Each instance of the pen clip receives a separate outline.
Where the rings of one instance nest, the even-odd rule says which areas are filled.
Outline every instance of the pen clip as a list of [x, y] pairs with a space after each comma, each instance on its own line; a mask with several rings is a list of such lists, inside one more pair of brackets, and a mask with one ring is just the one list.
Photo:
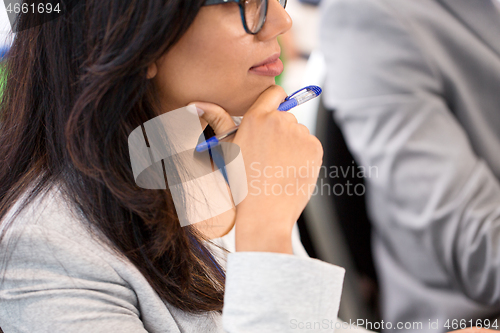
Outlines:
[[316, 95], [317, 97], [321, 92], [321, 88], [318, 88], [320, 87], [313, 85], [309, 85], [311, 86], [307, 86], [300, 89], [290, 95], [286, 97], [284, 101], [288, 101], [291, 98], [304, 90], [311, 91], [313, 91]]

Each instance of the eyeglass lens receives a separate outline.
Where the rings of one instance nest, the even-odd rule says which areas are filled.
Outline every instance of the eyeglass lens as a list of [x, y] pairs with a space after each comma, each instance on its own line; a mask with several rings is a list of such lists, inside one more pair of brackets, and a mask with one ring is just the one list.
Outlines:
[[[262, 27], [266, 18], [266, 14], [267, 8], [266, 9], [267, 0], [246, 0], [244, 5], [245, 13], [245, 18], [248, 29], [253, 33], [258, 32]], [[278, 0], [281, 6], [285, 7], [287, 0]]]

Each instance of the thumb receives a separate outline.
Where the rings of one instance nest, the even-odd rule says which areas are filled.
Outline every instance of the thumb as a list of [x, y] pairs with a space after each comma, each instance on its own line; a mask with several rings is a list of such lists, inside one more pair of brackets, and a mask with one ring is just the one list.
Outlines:
[[215, 134], [220, 134], [225, 132], [235, 127], [235, 123], [229, 114], [221, 107], [217, 105], [212, 103], [202, 102], [193, 102], [188, 105], [195, 105], [199, 114], [201, 118], [205, 120], [215, 132]]

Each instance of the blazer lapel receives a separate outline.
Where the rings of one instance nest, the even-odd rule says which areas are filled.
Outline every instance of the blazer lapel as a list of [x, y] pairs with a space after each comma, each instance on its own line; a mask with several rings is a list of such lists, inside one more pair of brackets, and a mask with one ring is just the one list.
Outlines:
[[498, 1], [496, 0], [437, 0], [456, 17], [461, 21], [492, 49], [500, 56], [500, 12], [492, 1]]

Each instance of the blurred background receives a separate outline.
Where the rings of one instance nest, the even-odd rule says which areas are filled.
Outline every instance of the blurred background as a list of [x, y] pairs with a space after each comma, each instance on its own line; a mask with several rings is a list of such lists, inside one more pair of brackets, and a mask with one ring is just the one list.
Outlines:
[[[364, 195], [349, 195], [346, 191], [333, 195], [331, 191], [318, 191], [314, 195], [298, 221], [302, 241], [310, 256], [347, 268], [339, 316], [344, 321], [355, 321], [360, 318], [374, 322], [381, 320], [380, 315], [378, 286], [371, 248], [371, 225], [367, 214]], [[319, 50], [320, 0], [288, 0], [286, 9], [293, 21], [292, 29], [278, 39], [282, 49], [281, 58], [284, 64], [284, 72], [275, 80], [289, 95], [307, 85], [323, 86], [326, 71], [324, 59]], [[325, 152], [323, 163], [324, 170], [357, 170], [357, 164], [349, 151], [339, 128], [333, 119], [332, 110], [325, 109], [321, 97], [288, 111], [295, 115], [299, 122], [307, 126], [312, 134], [316, 135], [322, 142]], [[351, 172], [339, 172], [337, 177], [330, 177], [320, 172], [317, 188], [344, 188], [357, 185], [364, 186], [364, 180]]]
[[1, 61], [4, 57], [11, 43], [12, 39], [10, 35], [10, 30], [11, 30], [9, 21], [5, 7], [3, 1], [0, 6], [0, 92], [3, 85], [3, 75], [4, 67]]

